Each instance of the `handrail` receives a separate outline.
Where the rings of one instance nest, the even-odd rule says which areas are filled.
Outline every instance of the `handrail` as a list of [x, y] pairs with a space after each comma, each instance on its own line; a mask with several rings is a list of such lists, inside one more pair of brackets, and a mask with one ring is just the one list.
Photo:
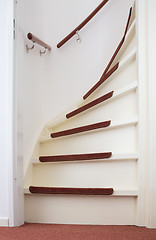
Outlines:
[[50, 52], [51, 50], [51, 46], [50, 46], [35, 36], [31, 33], [28, 33], [27, 35], [28, 39], [32, 41], [34, 43], [36, 43], [44, 47], [44, 48], [49, 50]]
[[102, 128], [108, 127], [111, 123], [110, 119], [109, 121], [102, 122], [93, 124], [80, 127], [75, 128], [62, 131], [53, 133], [51, 133], [51, 138], [56, 138], [58, 137], [70, 135], [79, 133], [93, 130], [97, 129]]
[[94, 153], [80, 154], [66, 155], [62, 155], [46, 156], [41, 156], [39, 157], [39, 161], [43, 163], [48, 162], [52, 162], [71, 161], [87, 160], [100, 159], [110, 158], [112, 156], [112, 152], [106, 152], [102, 153]]
[[63, 45], [71, 38], [76, 34], [76, 32], [83, 28], [98, 12], [109, 0], [103, 0], [100, 4], [84, 21], [69, 34], [60, 42], [57, 44], [57, 48], [59, 48]]
[[102, 76], [98, 82], [86, 93], [83, 97], [84, 100], [94, 92], [108, 77], [116, 70], [117, 70], [118, 66], [119, 66], [119, 62], [113, 67], [112, 68], [108, 73], [108, 71], [115, 58], [117, 55], [123, 44], [124, 43], [128, 28], [131, 16], [132, 10], [132, 6], [129, 11], [129, 14], [126, 26], [123, 37], [122, 38], [116, 49], [107, 66], [102, 75]]

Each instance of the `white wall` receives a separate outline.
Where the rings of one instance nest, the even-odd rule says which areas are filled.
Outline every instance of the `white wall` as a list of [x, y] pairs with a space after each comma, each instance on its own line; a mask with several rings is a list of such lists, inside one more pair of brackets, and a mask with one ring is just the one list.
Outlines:
[[[123, 0], [109, 1], [105, 6], [98, 14], [80, 33], [82, 41], [79, 45], [76, 40], [75, 36], [61, 48], [57, 49], [56, 45], [63, 38], [86, 18], [90, 13], [94, 9], [98, 6], [99, 0], [86, 0], [85, 5], [83, 0], [76, 1], [68, 0], [64, 1], [60, 0], [33, 1], [27, 0], [23, 0], [18, 3], [19, 15], [19, 27], [18, 31], [19, 35], [18, 52], [19, 56], [18, 73], [18, 81], [23, 81], [23, 109], [24, 125], [23, 129], [24, 141], [24, 164], [26, 169], [31, 157], [34, 145], [41, 130], [45, 123], [51, 120], [81, 98], [92, 85], [98, 81], [114, 51], [119, 43], [123, 35], [125, 26], [129, 13], [129, 9], [132, 4], [133, 0]], [[40, 57], [38, 52], [40, 47], [27, 54], [25, 50], [25, 44], [27, 43], [26, 36], [27, 32], [31, 32], [52, 46], [52, 51], [44, 56]], [[112, 48], [107, 48], [109, 44]]]
[[24, 169], [27, 168], [27, 160], [31, 158], [32, 153], [35, 143], [38, 138], [45, 121], [44, 111], [43, 106], [44, 87], [45, 81], [44, 76], [46, 70], [44, 66], [44, 58], [39, 56], [39, 49], [37, 45], [32, 52], [26, 53], [26, 43], [31, 47], [33, 43], [27, 39], [27, 33], [32, 32], [37, 36], [42, 39], [44, 26], [43, 21], [43, 11], [41, 1], [33, 0], [35, 1], [18, 1], [17, 18], [18, 29], [17, 34], [17, 73], [18, 95], [18, 101], [20, 110], [21, 108], [23, 123], [22, 129], [23, 139], [23, 151], [24, 165]]

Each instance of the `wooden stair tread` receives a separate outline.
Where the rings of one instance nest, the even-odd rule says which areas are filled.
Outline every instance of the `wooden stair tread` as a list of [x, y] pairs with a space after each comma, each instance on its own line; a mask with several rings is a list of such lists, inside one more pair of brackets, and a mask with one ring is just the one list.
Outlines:
[[70, 135], [83, 132], [94, 130], [96, 129], [108, 127], [111, 123], [110, 119], [109, 121], [106, 121], [98, 123], [88, 125], [80, 127], [75, 128], [62, 131], [53, 133], [51, 133], [51, 137], [54, 138], [64, 136]]
[[112, 154], [112, 152], [106, 152], [104, 153], [97, 153], [81, 154], [64, 155], [47, 156], [40, 156], [39, 159], [40, 162], [53, 162], [66, 161], [70, 161], [85, 160], [102, 159], [106, 158], [110, 158]]
[[62, 187], [43, 187], [31, 186], [30, 185], [29, 190], [31, 193], [40, 194], [68, 194], [85, 195], [112, 195], [114, 190], [112, 189], [114, 188], [80, 188]]
[[70, 118], [90, 108], [96, 105], [101, 103], [106, 100], [112, 97], [114, 92], [115, 91], [112, 91], [92, 101], [87, 104], [83, 105], [82, 107], [78, 108], [75, 110], [71, 112], [66, 115], [66, 118]]

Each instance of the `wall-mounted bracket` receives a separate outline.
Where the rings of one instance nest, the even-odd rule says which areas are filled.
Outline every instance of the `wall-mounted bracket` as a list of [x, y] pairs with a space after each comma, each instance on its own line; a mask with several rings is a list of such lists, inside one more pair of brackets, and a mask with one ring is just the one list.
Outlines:
[[41, 51], [40, 49], [40, 56], [41, 56], [46, 53], [46, 49], [47, 51], [46, 47], [44, 51]]
[[30, 50], [34, 49], [34, 43], [32, 47], [29, 47], [27, 44], [26, 46], [26, 50], [28, 54]]
[[77, 38], [77, 42], [80, 43], [81, 42], [81, 38], [79, 34], [79, 30], [76, 31]]

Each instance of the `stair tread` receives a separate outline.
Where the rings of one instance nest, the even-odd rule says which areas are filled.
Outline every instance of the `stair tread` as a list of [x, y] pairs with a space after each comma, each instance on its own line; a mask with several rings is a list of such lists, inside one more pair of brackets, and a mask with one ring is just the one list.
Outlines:
[[101, 159], [106, 158], [110, 158], [112, 154], [112, 152], [105, 152], [103, 153], [95, 153], [79, 154], [62, 155], [45, 156], [40, 156], [39, 159], [40, 162], [50, 162], [67, 161], [71, 161], [84, 160]]
[[94, 130], [96, 129], [108, 127], [111, 123], [110, 119], [109, 121], [106, 121], [93, 124], [83, 126], [79, 127], [66, 130], [61, 131], [59, 132], [51, 133], [51, 137], [54, 138], [64, 136], [70, 135], [83, 132]]
[[112, 91], [108, 93], [88, 103], [82, 106], [71, 112], [67, 114], [66, 113], [66, 118], [70, 118], [82, 112], [83, 112], [88, 109], [92, 108], [92, 107], [97, 105], [105, 101], [113, 96], [114, 91]]
[[29, 190], [31, 193], [42, 194], [68, 194], [85, 195], [112, 195], [114, 190], [112, 189], [114, 188], [82, 188], [64, 187], [45, 187], [31, 186], [30, 185]]

